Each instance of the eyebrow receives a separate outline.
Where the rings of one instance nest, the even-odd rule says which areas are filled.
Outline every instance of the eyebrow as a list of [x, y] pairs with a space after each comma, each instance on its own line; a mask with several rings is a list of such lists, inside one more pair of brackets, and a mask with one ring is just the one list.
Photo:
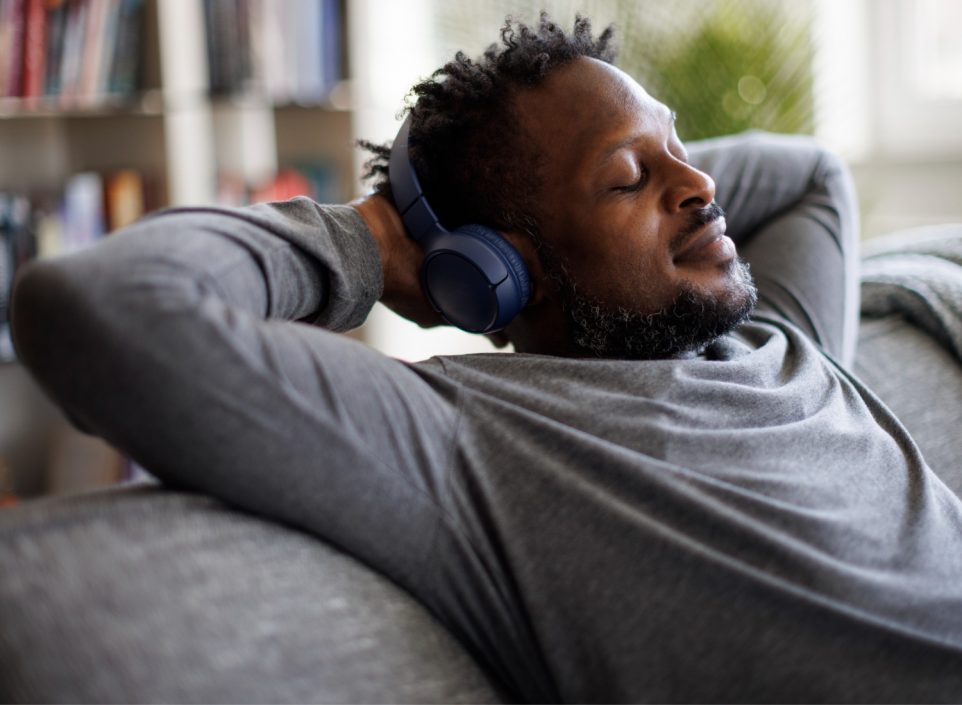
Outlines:
[[[632, 135], [621, 140], [609, 146], [603, 153], [599, 162], [599, 167], [603, 166], [611, 157], [619, 151], [633, 144], [637, 139], [637, 135]], [[669, 127], [673, 130], [677, 119], [677, 115], [675, 111], [669, 111], [668, 117]]]

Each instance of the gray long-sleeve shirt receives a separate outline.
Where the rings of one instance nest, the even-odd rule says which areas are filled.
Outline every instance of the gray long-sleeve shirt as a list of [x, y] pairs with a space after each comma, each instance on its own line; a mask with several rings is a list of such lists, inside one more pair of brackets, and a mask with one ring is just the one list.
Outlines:
[[713, 172], [738, 248], [752, 263], [763, 297], [757, 316], [694, 359], [644, 362], [491, 354], [438, 358], [408, 366], [335, 333], [363, 322], [383, 286], [375, 243], [355, 210], [299, 200], [235, 210], [193, 209], [156, 214], [86, 252], [30, 266], [15, 290], [13, 328], [18, 351], [37, 379], [81, 427], [102, 435], [168, 483], [213, 494], [239, 507], [304, 528], [370, 563], [421, 599], [519, 699], [597, 701], [930, 701], [962, 699], [962, 503], [929, 469], [901, 424], [832, 357], [850, 358], [854, 337], [854, 222], [850, 186], [840, 165], [807, 141], [750, 136], [693, 147], [692, 157]]

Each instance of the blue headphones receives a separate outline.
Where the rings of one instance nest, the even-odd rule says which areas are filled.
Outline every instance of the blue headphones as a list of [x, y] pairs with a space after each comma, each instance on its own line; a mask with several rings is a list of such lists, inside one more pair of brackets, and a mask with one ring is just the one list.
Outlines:
[[528, 271], [518, 251], [494, 229], [471, 223], [449, 232], [443, 227], [425, 197], [409, 156], [408, 136], [411, 119], [409, 115], [401, 127], [392, 147], [389, 168], [389, 176], [395, 203], [410, 236], [424, 248], [425, 256], [421, 270], [421, 285], [428, 300], [449, 324], [470, 332], [489, 333], [502, 329], [520, 312], [529, 299], [530, 287]]

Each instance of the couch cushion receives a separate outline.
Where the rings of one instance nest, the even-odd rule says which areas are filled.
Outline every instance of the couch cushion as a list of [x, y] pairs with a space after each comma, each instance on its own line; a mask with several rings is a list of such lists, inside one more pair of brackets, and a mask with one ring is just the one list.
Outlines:
[[425, 610], [394, 585], [348, 557], [304, 534], [229, 510], [214, 500], [154, 487], [138, 487], [30, 503], [0, 514], [0, 701], [329, 702], [442, 702], [499, 701], [498, 693], [471, 658]]
[[904, 424], [919, 446], [928, 463], [949, 487], [962, 497], [962, 366], [949, 350], [937, 343], [935, 339], [899, 315], [891, 315], [881, 318], [863, 318], [861, 322], [858, 351], [853, 371], [893, 412]]

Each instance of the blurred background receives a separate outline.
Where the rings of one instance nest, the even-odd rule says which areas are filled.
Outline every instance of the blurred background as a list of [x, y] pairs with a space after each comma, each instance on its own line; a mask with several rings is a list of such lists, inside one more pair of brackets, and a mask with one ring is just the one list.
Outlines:
[[[577, 11], [592, 18], [597, 31], [615, 22], [620, 65], [678, 114], [679, 137], [687, 141], [752, 129], [813, 134], [848, 160], [858, 184], [864, 238], [910, 226], [962, 220], [962, 2], [947, 0], [541, 0], [0, 0], [0, 506], [33, 496], [70, 492], [138, 477], [139, 469], [115, 449], [73, 430], [16, 361], [6, 321], [10, 284], [17, 268], [33, 257], [48, 257], [87, 246], [148, 211], [171, 205], [215, 203], [237, 205], [305, 194], [323, 202], [343, 202], [365, 191], [359, 177], [365, 156], [353, 146], [358, 137], [380, 142], [393, 138], [407, 89], [462, 49], [475, 56], [496, 40], [506, 15], [533, 22], [542, 8], [569, 29]], [[357, 336], [387, 353], [412, 361], [435, 354], [492, 350], [484, 339], [448, 330], [423, 331], [379, 307]]]

